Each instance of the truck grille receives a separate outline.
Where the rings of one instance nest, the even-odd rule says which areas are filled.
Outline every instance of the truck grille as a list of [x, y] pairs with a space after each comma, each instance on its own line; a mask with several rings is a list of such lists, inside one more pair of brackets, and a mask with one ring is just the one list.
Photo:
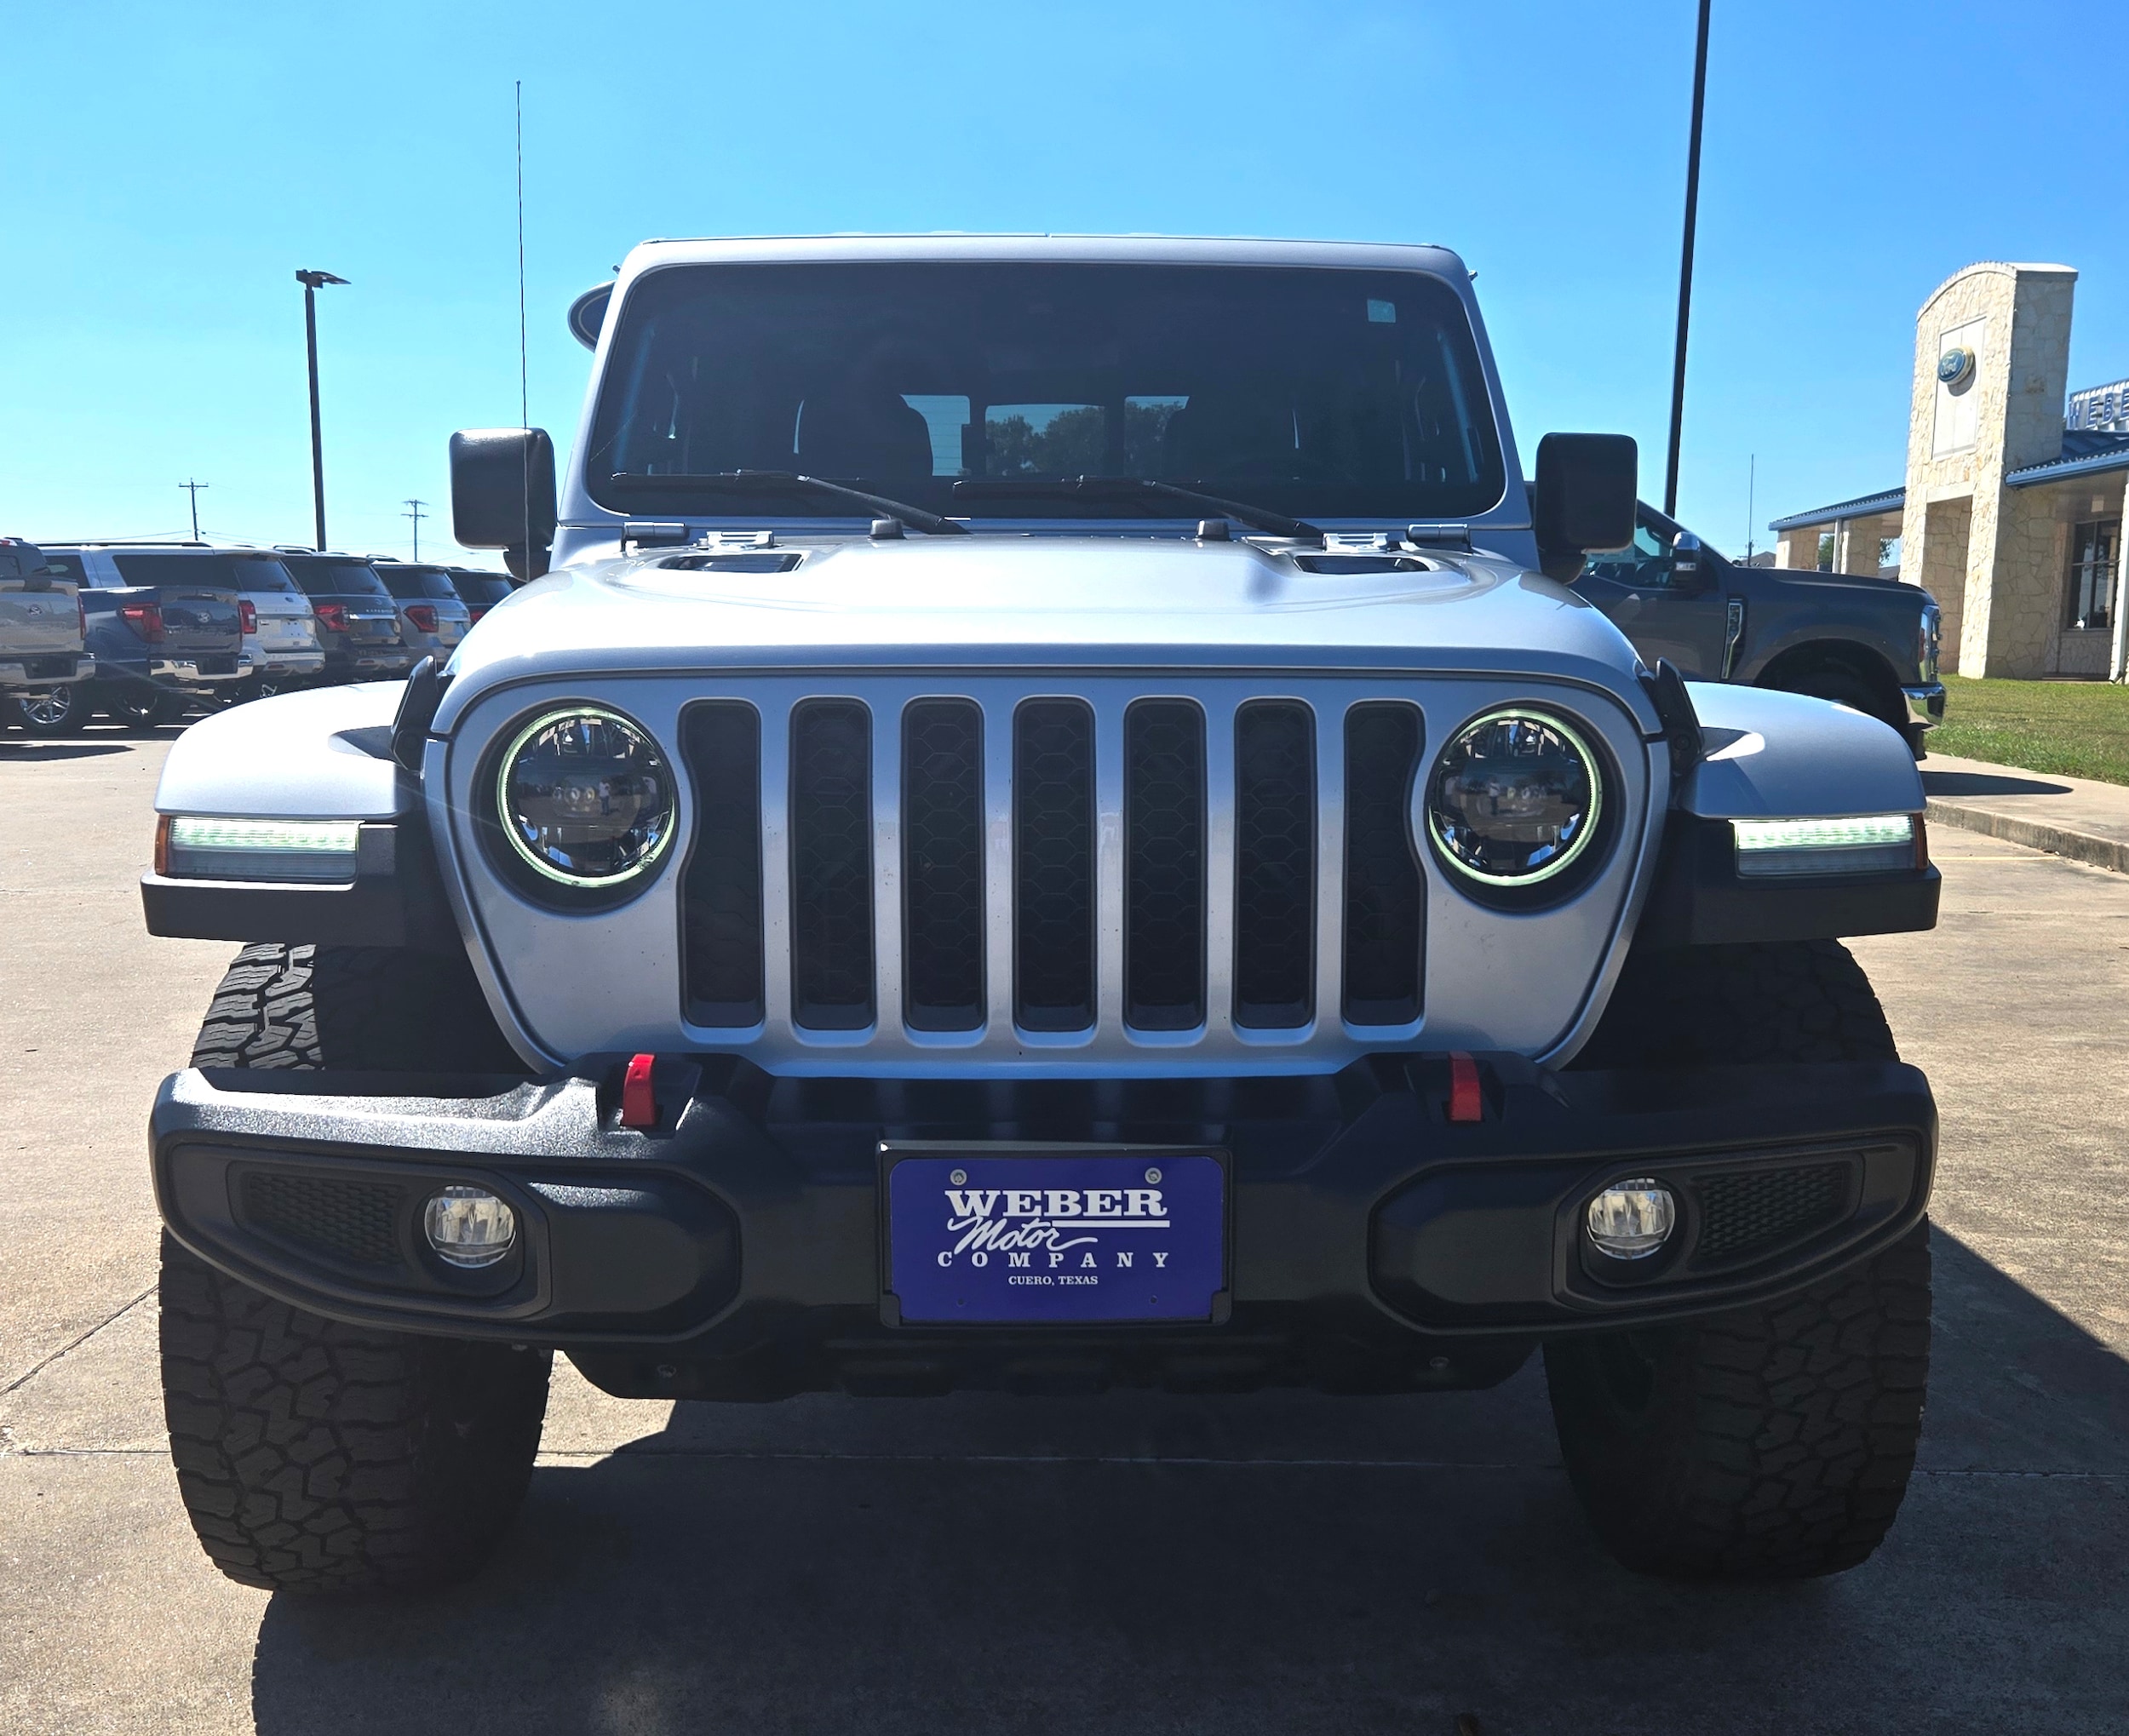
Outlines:
[[1025, 1040], [1070, 1043], [1102, 1026], [1177, 1041], [1211, 1026], [1301, 1035], [1324, 1011], [1370, 1029], [1410, 1028], [1420, 1017], [1425, 882], [1410, 841], [1409, 804], [1424, 736], [1419, 708], [1403, 701], [1365, 701], [1320, 719], [1306, 700], [1264, 696], [1214, 707], [1156, 692], [1095, 704], [1082, 696], [999, 691], [987, 683], [981, 697], [950, 694], [872, 705], [859, 698], [822, 695], [760, 712], [747, 700], [694, 701], [681, 711], [680, 743], [694, 797], [693, 842], [681, 878], [682, 991], [691, 1026], [737, 1032], [762, 1024], [787, 978], [791, 1025], [826, 1038], [894, 1026], [921, 1041], [962, 1043], [1008, 1019]]

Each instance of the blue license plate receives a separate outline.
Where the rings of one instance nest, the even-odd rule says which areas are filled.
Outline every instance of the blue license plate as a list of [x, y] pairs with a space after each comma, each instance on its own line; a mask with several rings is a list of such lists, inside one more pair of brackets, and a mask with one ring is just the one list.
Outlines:
[[910, 1155], [893, 1160], [887, 1175], [890, 1286], [904, 1321], [1018, 1323], [1208, 1320], [1225, 1283], [1225, 1171], [1218, 1157], [1157, 1152], [1140, 1154], [1024, 1154]]

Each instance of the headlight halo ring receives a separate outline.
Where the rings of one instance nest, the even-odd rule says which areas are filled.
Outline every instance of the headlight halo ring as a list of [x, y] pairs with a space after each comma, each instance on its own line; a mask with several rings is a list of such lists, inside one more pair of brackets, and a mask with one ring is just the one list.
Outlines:
[[[526, 891], [573, 904], [589, 900], [603, 908], [633, 898], [648, 885], [670, 855], [678, 829], [677, 779], [671, 759], [651, 730], [615, 707], [599, 701], [559, 702], [539, 708], [487, 756], [482, 779], [491, 788], [490, 823], [500, 833], [505, 863]], [[511, 784], [514, 771], [525, 751], [543, 731], [578, 719], [588, 719], [617, 730], [647, 755], [647, 765], [662, 774], [664, 787], [662, 810], [651, 845], [638, 859], [617, 873], [597, 875], [572, 874], [545, 859], [525, 842], [513, 803]]]
[[[1553, 901], [1578, 885], [1602, 856], [1602, 841], [1610, 831], [1613, 804], [1606, 800], [1610, 761], [1596, 742], [1594, 730], [1569, 721], [1561, 712], [1542, 702], [1512, 702], [1492, 706], [1449, 730], [1418, 788], [1415, 805], [1432, 853], [1453, 872], [1452, 884], [1484, 902], [1505, 902], [1513, 907]], [[1588, 784], [1589, 800], [1571, 841], [1556, 857], [1524, 874], [1491, 873], [1469, 861], [1449, 839], [1440, 820], [1438, 794], [1451, 755], [1477, 731], [1506, 721], [1539, 725], [1559, 736], [1580, 761]]]

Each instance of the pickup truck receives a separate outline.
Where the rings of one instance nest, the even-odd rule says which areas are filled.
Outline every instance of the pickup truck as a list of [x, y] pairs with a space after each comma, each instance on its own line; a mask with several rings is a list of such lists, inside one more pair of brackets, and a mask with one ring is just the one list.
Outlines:
[[83, 620], [76, 584], [49, 564], [42, 550], [20, 538], [0, 538], [0, 727], [20, 715], [23, 704], [39, 711], [48, 707], [52, 690], [87, 678], [94, 666], [83, 653]]
[[1945, 693], [1937, 672], [1941, 615], [1936, 601], [1920, 587], [1868, 576], [1745, 566], [1733, 563], [1667, 515], [1642, 501], [1632, 545], [1590, 557], [1574, 587], [1611, 619], [1651, 666], [1661, 657], [1673, 662], [1688, 679], [1758, 686], [1828, 699], [1879, 719], [1900, 732], [1920, 759], [1927, 731], [1943, 719]]
[[132, 582], [125, 560], [99, 546], [71, 545], [45, 550], [47, 560], [78, 586], [89, 653], [95, 662], [92, 679], [53, 690], [40, 721], [24, 714], [24, 726], [38, 734], [70, 732], [99, 711], [134, 729], [146, 730], [177, 721], [189, 699], [219, 701], [243, 675], [241, 599], [231, 585], [182, 579], [180, 568], [158, 567], [155, 582]]

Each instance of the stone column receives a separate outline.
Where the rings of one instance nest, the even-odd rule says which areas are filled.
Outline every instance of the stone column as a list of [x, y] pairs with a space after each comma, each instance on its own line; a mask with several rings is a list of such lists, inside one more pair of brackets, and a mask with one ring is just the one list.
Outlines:
[[1924, 587], [1939, 604], [1942, 616], [1941, 673], [1960, 673], [1960, 658], [1971, 519], [1971, 499], [1956, 498], [1932, 503], [1909, 501], [1903, 520], [1902, 580]]
[[1780, 532], [1776, 547], [1776, 564], [1779, 568], [1807, 570], [1816, 570], [1821, 527], [1813, 525]]
[[[2059, 457], [2074, 272], [2067, 266], [1988, 262], [1971, 266], [1938, 287], [1918, 314], [1911, 411], [1902, 576], [1928, 584], [1945, 610], [1947, 665], [1964, 674], [2034, 677], [2045, 673], [2060, 583], [2052, 558], [2054, 524], [2047, 507], [2004, 484], [2007, 472]], [[1937, 580], [1930, 545], [1937, 507], [1959, 500], [1970, 503], [1965, 573], [1957, 587]], [[1939, 358], [1962, 352], [1968, 364], [1948, 382], [1939, 376]], [[1956, 594], [1958, 631], [1951, 637]]]
[[1885, 520], [1878, 517], [1843, 521], [1837, 528], [1835, 570], [1844, 574], [1875, 576], [1879, 570], [1879, 550], [1885, 534]]

